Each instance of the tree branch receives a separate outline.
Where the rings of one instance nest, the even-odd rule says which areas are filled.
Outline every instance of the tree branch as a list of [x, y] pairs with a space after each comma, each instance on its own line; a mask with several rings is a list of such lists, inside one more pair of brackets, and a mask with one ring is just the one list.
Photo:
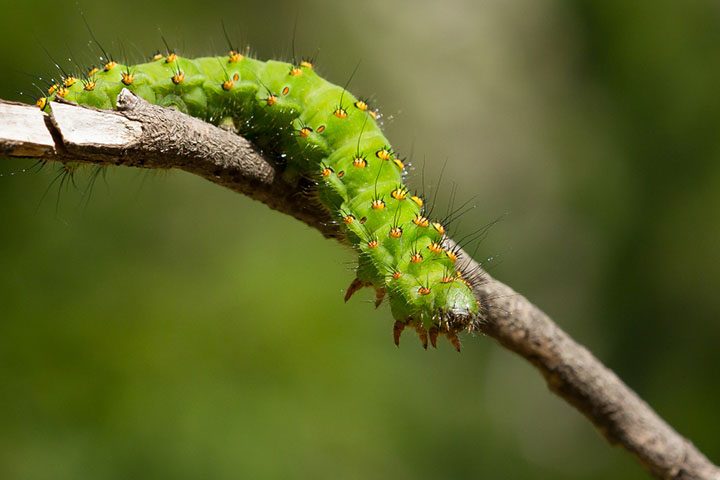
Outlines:
[[[324, 236], [342, 240], [339, 228], [324, 210], [305, 198], [312, 186], [311, 182], [297, 184], [286, 181], [272, 160], [266, 157], [244, 138], [178, 112], [152, 105], [123, 90], [118, 96], [118, 112], [101, 111], [60, 103], [52, 103], [52, 114], [46, 116], [33, 106], [0, 101], [0, 156], [31, 157], [52, 161], [121, 165], [148, 168], [177, 168], [192, 173], [260, 201], [274, 209], [292, 216], [319, 230]], [[465, 271], [480, 272], [483, 280], [473, 290], [484, 309], [481, 330], [504, 346], [532, 363], [544, 376], [551, 390], [583, 413], [612, 444], [618, 444], [630, 452], [657, 478], [720, 480], [720, 471], [689, 441], [677, 433], [611, 371], [561, 329], [543, 312], [509, 287], [487, 275], [465, 252], [461, 252], [466, 262]]]

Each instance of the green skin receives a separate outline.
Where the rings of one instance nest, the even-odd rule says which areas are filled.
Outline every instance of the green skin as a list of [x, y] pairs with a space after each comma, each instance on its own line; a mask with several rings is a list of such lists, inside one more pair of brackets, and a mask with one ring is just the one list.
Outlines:
[[[287, 161], [284, 175], [291, 179], [301, 176], [317, 178], [319, 199], [345, 229], [348, 240], [359, 253], [356, 286], [371, 286], [387, 294], [397, 328], [409, 324], [423, 333], [427, 328], [454, 338], [456, 332], [473, 328], [480, 308], [467, 283], [461, 278], [451, 257], [445, 250], [434, 252], [429, 247], [443, 242], [443, 230], [413, 220], [422, 215], [421, 202], [414, 201], [403, 185], [403, 164], [397, 160], [371, 111], [356, 105], [357, 99], [348, 92], [318, 76], [309, 64], [297, 67], [277, 60], [264, 62], [231, 53], [231, 56], [188, 59], [172, 55], [134, 66], [113, 65], [50, 95], [48, 101], [59, 95], [70, 101], [102, 109], [113, 109], [118, 92], [124, 87], [152, 103], [173, 107], [214, 124], [233, 125], [238, 132], [266, 151]], [[392, 195], [398, 188], [405, 189], [406, 195], [399, 199]], [[403, 229], [398, 239], [390, 235], [392, 227]], [[359, 156], [365, 160], [365, 167], [358, 167], [353, 161]], [[419, 253], [423, 259], [418, 262], [411, 261], [413, 253]], [[122, 83], [123, 73], [132, 75], [132, 81]], [[372, 208], [373, 200], [382, 202], [384, 208]]]

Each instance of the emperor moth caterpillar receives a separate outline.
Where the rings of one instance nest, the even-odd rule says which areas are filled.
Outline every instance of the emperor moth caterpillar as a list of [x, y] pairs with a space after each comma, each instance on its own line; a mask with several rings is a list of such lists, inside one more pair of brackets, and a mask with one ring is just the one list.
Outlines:
[[479, 316], [479, 304], [472, 292], [472, 280], [458, 264], [458, 248], [448, 242], [445, 224], [429, 219], [422, 196], [413, 194], [404, 182], [406, 166], [382, 132], [377, 113], [363, 100], [320, 77], [309, 60], [296, 63], [258, 60], [232, 49], [225, 57], [183, 58], [174, 53], [156, 54], [150, 62], [131, 66], [109, 60], [100, 68], [92, 68], [82, 76], [64, 75], [36, 104], [42, 109], [58, 98], [101, 109], [114, 109], [117, 96], [124, 87], [151, 103], [174, 108], [217, 125], [232, 128], [283, 164], [283, 176], [290, 180], [308, 177], [315, 179], [318, 200], [342, 227], [346, 241], [359, 253], [357, 276], [346, 292], [346, 301], [361, 287], [374, 287], [377, 306], [387, 297], [395, 320], [393, 334], [396, 345], [406, 326], [416, 330], [424, 347], [430, 342], [435, 347], [438, 335], [445, 335], [459, 351], [458, 332], [475, 330]]

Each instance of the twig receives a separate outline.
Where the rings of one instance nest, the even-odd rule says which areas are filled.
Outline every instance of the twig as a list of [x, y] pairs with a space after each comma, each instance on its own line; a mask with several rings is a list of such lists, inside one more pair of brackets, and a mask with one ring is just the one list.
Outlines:
[[[61, 162], [84, 162], [154, 168], [179, 168], [256, 199], [317, 229], [327, 237], [342, 239], [337, 226], [324, 210], [311, 202], [297, 201], [312, 185], [287, 182], [272, 161], [241, 137], [175, 111], [151, 105], [123, 89], [118, 98], [118, 112], [99, 111], [67, 104], [53, 104], [51, 115], [44, 115], [31, 106], [0, 101], [0, 156], [32, 157]], [[677, 433], [611, 371], [604, 366], [586, 349], [573, 340], [539, 309], [509, 287], [488, 275], [462, 251], [466, 263], [465, 270], [479, 272], [483, 279], [473, 290], [484, 309], [482, 331], [530, 362], [544, 375], [550, 389], [584, 414], [612, 444], [618, 444], [630, 452], [657, 478], [720, 480], [720, 471], [689, 441]]]

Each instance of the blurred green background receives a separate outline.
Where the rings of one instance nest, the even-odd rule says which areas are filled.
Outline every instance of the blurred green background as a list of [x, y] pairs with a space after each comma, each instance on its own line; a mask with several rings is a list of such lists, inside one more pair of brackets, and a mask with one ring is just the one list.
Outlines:
[[[623, 450], [609, 447], [584, 418], [550, 393], [531, 366], [485, 338], [466, 338], [460, 356], [447, 344], [426, 353], [409, 335], [398, 350], [392, 343], [390, 311], [372, 309], [369, 291], [343, 305], [342, 292], [352, 278], [352, 254], [296, 221], [186, 173], [113, 169], [86, 195], [87, 174], [78, 175], [78, 187], [59, 188], [53, 167], [36, 174], [7, 175], [34, 162], [2, 159], [0, 189], [0, 479], [319, 478], [367, 479], [477, 478], [640, 479], [648, 476]], [[474, 207], [453, 230], [457, 237], [504, 215], [477, 250], [494, 275], [528, 296], [603, 360], [711, 458], [719, 462], [720, 266], [720, 6], [713, 0], [608, 1], [488, 0], [330, 2], [326, 1], [84, 1], [79, 5], [48, 0], [0, 1], [0, 98], [32, 101], [34, 77], [56, 74], [41, 45], [67, 67], [96, 57], [79, 13], [81, 8], [106, 48], [137, 58], [162, 48], [160, 33], [184, 55], [224, 53], [221, 19], [234, 37], [250, 43], [260, 58], [290, 58], [295, 18], [297, 55], [318, 55], [318, 70], [335, 83], [344, 83], [359, 60], [363, 62], [349, 89], [372, 97], [385, 113], [387, 133], [399, 151], [414, 154], [416, 186], [424, 164], [426, 190], [432, 191], [446, 161], [437, 202], [447, 204], [456, 186], [460, 202], [477, 194]]]

